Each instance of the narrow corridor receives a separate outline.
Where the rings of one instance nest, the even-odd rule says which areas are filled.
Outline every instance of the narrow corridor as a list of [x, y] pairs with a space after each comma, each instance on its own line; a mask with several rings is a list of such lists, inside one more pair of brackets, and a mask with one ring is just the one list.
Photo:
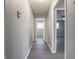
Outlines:
[[[75, 22], [75, 7], [74, 9], [75, 5], [74, 0], [66, 0], [68, 1], [64, 0], [5, 0], [4, 15], [5, 13], [4, 18], [5, 18], [4, 23], [5, 23], [4, 26], [5, 27], [4, 31], [5, 33], [4, 37], [5, 43], [4, 41], [5, 50], [4, 48], [5, 52], [4, 59], [75, 59], [75, 47], [74, 49], [75, 45], [75, 24], [74, 26]], [[33, 44], [33, 46], [31, 45]], [[31, 47], [32, 46], [32, 49]]]
[[46, 42], [44, 42], [44, 40], [42, 38], [38, 38], [36, 42], [34, 42], [34, 44], [32, 48], [28, 57], [28, 59], [53, 59], [51, 58], [56, 59], [64, 59], [64, 55], [62, 51], [60, 54], [60, 52], [53, 54], [51, 52]]

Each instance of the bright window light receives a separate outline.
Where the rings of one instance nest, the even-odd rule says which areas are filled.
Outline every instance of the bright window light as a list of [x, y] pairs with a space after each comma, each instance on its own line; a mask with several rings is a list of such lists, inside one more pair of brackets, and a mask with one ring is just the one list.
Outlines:
[[56, 29], [59, 29], [59, 23], [56, 23]]
[[37, 28], [39, 29], [43, 29], [44, 27], [44, 26], [43, 22], [39, 22], [38, 24], [37, 22]]

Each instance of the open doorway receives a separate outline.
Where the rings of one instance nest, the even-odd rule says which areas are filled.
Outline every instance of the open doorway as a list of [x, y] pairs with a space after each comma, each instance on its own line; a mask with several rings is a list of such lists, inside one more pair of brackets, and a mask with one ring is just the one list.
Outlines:
[[35, 30], [36, 34], [35, 37], [37, 42], [38, 39], [42, 39], [45, 40], [45, 18], [36, 18], [35, 21], [36, 21], [35, 26], [36, 32]]
[[65, 41], [65, 12], [64, 8], [57, 8], [59, 9], [55, 9], [55, 26], [56, 24], [55, 29], [55, 39], [56, 45], [55, 46], [56, 48], [56, 52], [63, 52], [64, 54]]

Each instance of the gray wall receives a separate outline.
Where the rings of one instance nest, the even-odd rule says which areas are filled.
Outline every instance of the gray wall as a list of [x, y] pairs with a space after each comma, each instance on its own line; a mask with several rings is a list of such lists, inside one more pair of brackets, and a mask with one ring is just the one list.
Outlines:
[[66, 59], [75, 59], [75, 4], [72, 2], [75, 0], [67, 0], [67, 14], [66, 27], [66, 48], [65, 46], [66, 52], [65, 50], [66, 55]]
[[[34, 30], [33, 32], [33, 23], [34, 19], [31, 9], [29, 5], [28, 0], [5, 0], [5, 55], [6, 59], [25, 59], [25, 57], [27, 54], [31, 46], [32, 39], [30, 38], [33, 38], [32, 33], [33, 35]], [[21, 17], [19, 18], [17, 18], [17, 10], [20, 10], [21, 14]]]

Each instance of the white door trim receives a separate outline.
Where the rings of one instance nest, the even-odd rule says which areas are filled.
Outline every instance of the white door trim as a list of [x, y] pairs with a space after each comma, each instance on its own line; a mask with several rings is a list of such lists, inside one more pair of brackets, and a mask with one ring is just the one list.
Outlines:
[[45, 19], [43, 20], [44, 24], [43, 35], [43, 39], [45, 42]]
[[64, 51], [64, 59], [66, 59], [66, 28], [67, 16], [67, 0], [64, 0], [64, 4], [65, 16], [65, 40]]

